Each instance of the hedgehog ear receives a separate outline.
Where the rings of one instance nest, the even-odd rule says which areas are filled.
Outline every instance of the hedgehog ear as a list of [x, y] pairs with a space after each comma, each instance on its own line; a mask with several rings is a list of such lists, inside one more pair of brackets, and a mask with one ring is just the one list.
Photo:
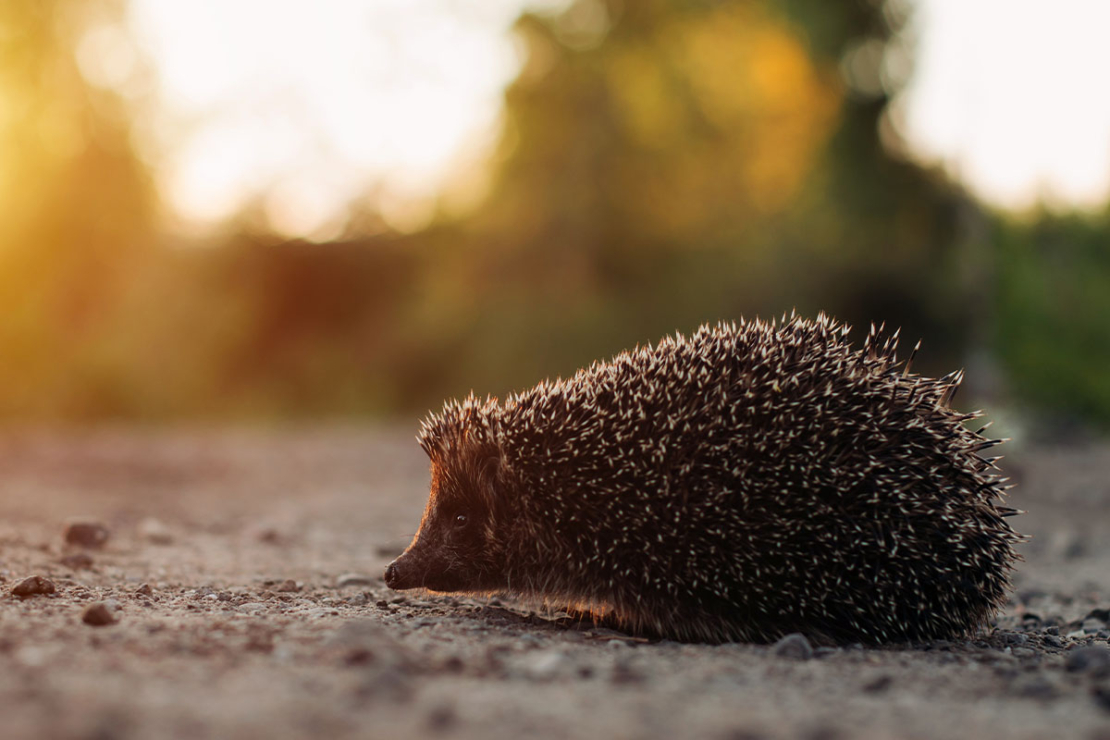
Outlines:
[[482, 459], [480, 470], [480, 477], [482, 493], [491, 504], [496, 500], [498, 488], [503, 476], [504, 464], [503, 458], [497, 451]]
[[483, 459], [481, 466], [481, 475], [483, 480], [493, 482], [499, 478], [502, 468], [502, 458], [499, 453], [494, 453]]

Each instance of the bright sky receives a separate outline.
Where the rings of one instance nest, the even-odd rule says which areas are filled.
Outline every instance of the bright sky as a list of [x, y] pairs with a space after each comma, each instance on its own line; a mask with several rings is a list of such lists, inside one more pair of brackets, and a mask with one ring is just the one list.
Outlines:
[[197, 0], [187, 3], [133, 0], [131, 18], [145, 52], [154, 62], [163, 107], [153, 131], [154, 149], [163, 153], [163, 184], [170, 203], [187, 221], [218, 222], [263, 193], [265, 213], [276, 228], [291, 235], [333, 236], [342, 225], [342, 208], [350, 201], [371, 191], [393, 227], [416, 228], [429, 216], [429, 202], [448, 176], [487, 152], [495, 135], [502, 90], [514, 76], [520, 64], [508, 30], [522, 8], [523, 0], [330, 0], [312, 3], [267, 0]]
[[[371, 191], [393, 227], [417, 228], [428, 218], [432, 197], [452, 175], [487, 153], [496, 135], [502, 88], [515, 76], [521, 61], [508, 29], [524, 6], [560, 6], [560, 0], [329, 0], [312, 4], [269, 0], [132, 0], [131, 20], [144, 54], [153, 61], [160, 104], [146, 129], [145, 146], [155, 161], [168, 202], [187, 223], [216, 223], [260, 197], [268, 219], [280, 232], [322, 239], [339, 233], [346, 203]], [[921, 158], [943, 164], [986, 201], [1019, 209], [1042, 197], [1057, 205], [1094, 206], [1110, 197], [1110, 98], [1106, 77], [1110, 69], [1110, 0], [915, 0], [918, 40], [916, 78], [897, 104], [902, 130]], [[105, 84], [124, 84], [135, 65], [119, 35], [105, 32], [91, 35], [78, 51], [85, 73]]]
[[918, 37], [916, 76], [900, 102], [905, 136], [923, 159], [941, 162], [985, 201], [1005, 207], [1024, 208], [1041, 199], [1055, 206], [1096, 207], [1108, 201], [1110, 191], [1110, 0], [916, 0], [915, 26]]

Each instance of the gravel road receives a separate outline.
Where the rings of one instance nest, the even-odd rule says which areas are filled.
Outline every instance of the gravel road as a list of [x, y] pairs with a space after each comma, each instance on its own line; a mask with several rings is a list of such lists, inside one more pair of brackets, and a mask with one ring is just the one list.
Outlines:
[[990, 631], [971, 640], [874, 649], [810, 649], [807, 644], [707, 646], [648, 641], [539, 614], [509, 600], [479, 600], [390, 592], [379, 579], [384, 565], [407, 544], [425, 502], [427, 464], [408, 427], [330, 427], [279, 430], [122, 428], [60, 431], [8, 430], [0, 439], [0, 738], [134, 738], [663, 738], [846, 738], [1110, 738], [1110, 446], [1008, 449], [1006, 470], [1019, 484], [1010, 503], [1030, 512], [1013, 521], [1034, 539], [1026, 544], [1013, 598]]

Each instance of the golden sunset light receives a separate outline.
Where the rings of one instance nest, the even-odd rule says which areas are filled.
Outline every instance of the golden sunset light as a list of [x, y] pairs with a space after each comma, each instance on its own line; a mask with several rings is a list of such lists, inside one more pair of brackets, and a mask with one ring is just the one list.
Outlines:
[[[128, 22], [141, 52], [150, 62], [157, 83], [143, 131], [157, 164], [159, 181], [175, 213], [189, 223], [216, 224], [256, 200], [277, 232], [324, 239], [342, 232], [350, 203], [372, 196], [389, 225], [409, 231], [428, 223], [436, 197], [452, 178], [466, 178], [489, 154], [497, 133], [502, 91], [522, 66], [508, 29], [520, 11], [538, 4], [516, 0], [469, 4], [438, 0], [382, 1], [340, 0], [312, 5], [245, 0], [175, 3], [135, 0]], [[912, 151], [925, 161], [937, 161], [988, 202], [1006, 208], [1025, 208], [1040, 198], [1056, 205], [1095, 206], [1110, 194], [1110, 97], [1083, 94], [1098, 88], [1110, 63], [1110, 47], [1100, 37], [1110, 25], [1110, 5], [1093, 0], [1061, 0], [1049, 13], [1037, 2], [922, 0], [912, 4], [911, 34], [919, 53], [911, 83], [897, 101], [893, 114]], [[94, 82], [127, 88], [136, 60], [125, 39], [100, 29], [87, 39], [87, 52], [108, 52], [86, 66]], [[540, 4], [553, 12], [564, 3]]]
[[426, 224], [434, 197], [450, 176], [488, 155], [496, 130], [502, 90], [520, 67], [508, 30], [521, 8], [518, 0], [468, 4], [434, 0], [371, 2], [341, 0], [312, 4], [243, 0], [179, 3], [139, 0], [132, 5], [129, 22], [142, 51], [150, 61], [158, 84], [148, 129], [159, 158], [159, 179], [174, 209], [183, 219], [215, 224], [258, 198], [273, 226], [282, 233], [327, 238], [341, 231], [348, 204], [372, 192], [390, 225], [407, 230]]

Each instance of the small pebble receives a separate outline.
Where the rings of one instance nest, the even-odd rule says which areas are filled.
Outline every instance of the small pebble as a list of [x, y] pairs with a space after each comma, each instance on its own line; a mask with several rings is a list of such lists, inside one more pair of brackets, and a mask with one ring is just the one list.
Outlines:
[[402, 670], [391, 668], [366, 672], [363, 682], [356, 690], [356, 696], [363, 700], [372, 697], [384, 698], [395, 704], [402, 704], [410, 702], [415, 691], [412, 680], [408, 678]]
[[341, 588], [349, 586], [366, 586], [373, 585], [374, 579], [367, 575], [358, 573], [346, 573], [338, 576], [336, 582], [337, 587]]
[[100, 548], [106, 543], [110, 535], [108, 528], [98, 521], [85, 519], [74, 519], [67, 524], [64, 534], [65, 542], [72, 545], [89, 548]]
[[116, 613], [119, 607], [113, 602], [94, 602], [86, 607], [82, 614], [82, 621], [86, 624], [92, 626], [105, 626], [113, 624], [117, 621]]
[[460, 674], [466, 669], [466, 664], [460, 656], [453, 655], [446, 658], [440, 665], [440, 670], [443, 672], [453, 674]]
[[455, 710], [453, 706], [447, 704], [443, 704], [433, 707], [429, 712], [427, 718], [427, 723], [430, 730], [434, 732], [442, 732], [449, 729], [457, 722], [457, 718]]
[[297, 582], [291, 579], [287, 579], [276, 585], [274, 589], [277, 592], [299, 592], [301, 589]]
[[260, 530], [256, 533], [256, 539], [261, 542], [269, 544], [280, 544], [284, 539], [281, 533], [276, 529], [271, 527], [267, 527]]
[[1088, 551], [1085, 543], [1081, 537], [1077, 535], [1072, 535], [1071, 537], [1067, 537], [1063, 543], [1062, 550], [1062, 555], [1065, 560], [1072, 560], [1080, 558], [1086, 555]]
[[1091, 688], [1091, 695], [1097, 705], [1104, 710], [1110, 712], [1110, 687], [1106, 686], [1096, 686]]
[[11, 590], [12, 595], [21, 598], [27, 598], [40, 595], [52, 594], [56, 592], [55, 584], [51, 581], [43, 577], [36, 575], [25, 578], [15, 585]]
[[610, 678], [610, 682], [615, 685], [624, 685], [641, 683], [645, 680], [645, 676], [639, 671], [634, 668], [625, 660], [619, 660], [614, 664]]
[[570, 662], [566, 655], [559, 651], [546, 651], [533, 654], [527, 664], [526, 669], [528, 676], [534, 680], [545, 681], [553, 679], [565, 669]]
[[1017, 687], [1017, 693], [1021, 696], [1038, 699], [1050, 699], [1056, 697], [1058, 693], [1056, 686], [1048, 679], [1043, 676], [1038, 676]]
[[62, 557], [59, 562], [63, 565], [74, 570], [87, 569], [91, 568], [95, 562], [92, 556], [84, 552], [76, 552]]
[[163, 545], [170, 544], [174, 541], [171, 533], [164, 523], [157, 519], [152, 517], [147, 517], [140, 522], [137, 529], [139, 536], [143, 539], [153, 544]]
[[862, 689], [865, 693], [882, 693], [889, 689], [893, 683], [893, 678], [888, 675], [881, 675], [863, 684]]
[[1065, 661], [1065, 669], [1070, 672], [1080, 672], [1089, 673], [1097, 678], [1110, 676], [1110, 649], [1100, 645], [1093, 645], [1073, 649], [1068, 652]]
[[144, 583], [136, 589], [134, 593], [139, 596], [150, 597], [153, 595], [153, 590], [149, 584]]
[[1043, 639], [1045, 644], [1049, 646], [1058, 648], [1062, 648], [1064, 644], [1062, 640], [1056, 635], [1052, 634], [1046, 634]]
[[271, 653], [274, 649], [274, 637], [273, 632], [257, 624], [253, 624], [248, 627], [247, 638], [245, 645], [246, 650], [265, 653]]
[[544, 644], [543, 640], [537, 636], [532, 634], [526, 634], [519, 637], [519, 642], [523, 648], [531, 650], [541, 648]]
[[350, 649], [343, 655], [343, 661], [346, 665], [353, 666], [364, 665], [373, 662], [375, 656], [373, 651], [366, 647], [358, 646]]
[[779, 640], [772, 646], [771, 651], [775, 656], [799, 660], [809, 660], [813, 655], [813, 648], [805, 636], [800, 633], [793, 633], [785, 636]]

